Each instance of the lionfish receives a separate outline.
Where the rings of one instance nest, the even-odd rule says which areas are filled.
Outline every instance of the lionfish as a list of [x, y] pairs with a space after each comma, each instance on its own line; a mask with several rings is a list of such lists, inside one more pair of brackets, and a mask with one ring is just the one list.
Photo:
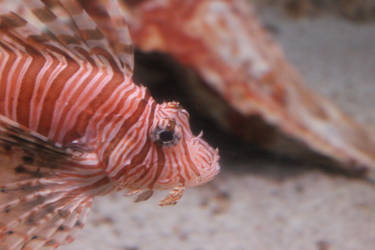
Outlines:
[[72, 241], [74, 233], [83, 226], [94, 197], [107, 194], [112, 191], [126, 190], [131, 194], [139, 194], [135, 201], [147, 200], [155, 190], [172, 190], [159, 205], [173, 205], [181, 198], [184, 188], [198, 185], [211, 180], [219, 172], [218, 151], [210, 147], [199, 135], [194, 137], [189, 125], [189, 115], [177, 102], [157, 103], [146, 88], [132, 82], [133, 60], [132, 45], [123, 13], [119, 10], [117, 1], [107, 0], [2, 0], [0, 4], [0, 249], [24, 249], [53, 248]]

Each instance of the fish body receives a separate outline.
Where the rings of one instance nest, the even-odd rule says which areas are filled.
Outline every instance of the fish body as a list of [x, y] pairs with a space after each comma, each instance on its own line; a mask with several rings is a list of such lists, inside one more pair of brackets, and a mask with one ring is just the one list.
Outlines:
[[131, 193], [140, 193], [136, 201], [147, 200], [155, 189], [172, 189], [171, 193], [159, 205], [173, 205], [182, 195], [184, 187], [195, 186], [210, 180], [219, 172], [218, 152], [210, 147], [200, 136], [194, 136], [190, 130], [188, 113], [176, 102], [158, 104], [151, 96], [146, 88], [135, 84], [132, 79], [132, 45], [126, 24], [118, 10], [116, 1], [33, 0], [21, 1], [0, 1], [0, 249], [38, 249], [42, 247], [56, 247], [72, 241], [74, 232], [82, 227], [94, 197], [117, 190], [126, 190]]

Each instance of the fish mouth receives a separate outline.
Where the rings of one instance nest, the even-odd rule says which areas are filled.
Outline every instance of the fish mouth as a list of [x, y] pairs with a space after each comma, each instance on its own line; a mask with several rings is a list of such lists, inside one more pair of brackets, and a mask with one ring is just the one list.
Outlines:
[[208, 182], [214, 179], [214, 178], [220, 171], [220, 166], [219, 161], [220, 157], [218, 148], [214, 149], [205, 141], [201, 137], [200, 135], [194, 138], [191, 146], [191, 150], [190, 154], [191, 154], [194, 161], [195, 166], [196, 170], [196, 178], [192, 178], [192, 180], [188, 183], [186, 183], [186, 186], [197, 186]]
[[210, 167], [207, 167], [211, 170], [206, 172], [208, 174], [206, 174], [204, 182], [201, 182], [202, 184], [210, 181], [213, 180], [216, 175], [219, 174], [221, 168], [219, 162], [220, 157], [219, 154], [218, 148], [216, 148], [213, 153], [213, 159]]
[[216, 176], [217, 175], [219, 174], [221, 166], [220, 168], [220, 166], [218, 162], [215, 162], [217, 163], [212, 164], [211, 169], [212, 167], [212, 172], [211, 170], [210, 174], [204, 176], [203, 178], [201, 177], [200, 183], [198, 185], [206, 183], [212, 181]]

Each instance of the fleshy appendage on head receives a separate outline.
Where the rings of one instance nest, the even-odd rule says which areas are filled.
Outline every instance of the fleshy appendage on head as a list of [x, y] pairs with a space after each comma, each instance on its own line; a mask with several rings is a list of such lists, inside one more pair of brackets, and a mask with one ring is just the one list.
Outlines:
[[134, 185], [127, 185], [127, 189], [136, 190], [130, 194], [138, 193], [142, 191], [135, 201], [142, 201], [151, 197], [154, 189], [164, 190], [169, 189], [173, 190], [159, 204], [163, 206], [175, 204], [182, 196], [185, 187], [190, 187], [199, 185], [212, 180], [220, 171], [218, 149], [214, 149], [205, 142], [202, 138], [202, 133], [197, 136], [193, 136], [189, 123], [189, 114], [176, 102], [170, 102], [157, 105], [155, 109], [154, 118], [150, 125], [148, 132], [150, 146], [148, 154], [152, 159], [148, 168], [155, 170], [150, 170], [152, 182], [146, 180], [148, 174], [144, 174], [144, 179], [137, 183], [131, 183]]

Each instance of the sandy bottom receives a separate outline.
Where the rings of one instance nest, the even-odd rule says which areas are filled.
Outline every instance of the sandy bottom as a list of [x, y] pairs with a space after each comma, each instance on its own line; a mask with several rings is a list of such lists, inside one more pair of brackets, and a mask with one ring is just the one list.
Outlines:
[[[222, 172], [215, 181], [201, 187], [188, 190], [177, 206], [165, 208], [158, 207], [157, 203], [162, 197], [155, 197], [145, 203], [135, 203], [119, 194], [96, 199], [87, 224], [74, 243], [61, 249], [68, 250], [167, 250], [171, 249], [202, 250], [344, 250], [375, 250], [375, 185], [364, 181], [326, 172], [308, 163], [282, 163], [260, 156], [255, 158], [244, 155], [242, 151], [226, 146], [223, 151]], [[263, 21], [276, 30], [275, 37], [285, 49], [288, 57], [299, 69], [309, 85], [321, 93], [332, 98], [336, 103], [363, 123], [375, 124], [375, 35], [374, 24], [355, 24], [333, 17], [323, 17], [312, 19], [291, 20], [276, 11], [268, 10], [261, 13]]]

